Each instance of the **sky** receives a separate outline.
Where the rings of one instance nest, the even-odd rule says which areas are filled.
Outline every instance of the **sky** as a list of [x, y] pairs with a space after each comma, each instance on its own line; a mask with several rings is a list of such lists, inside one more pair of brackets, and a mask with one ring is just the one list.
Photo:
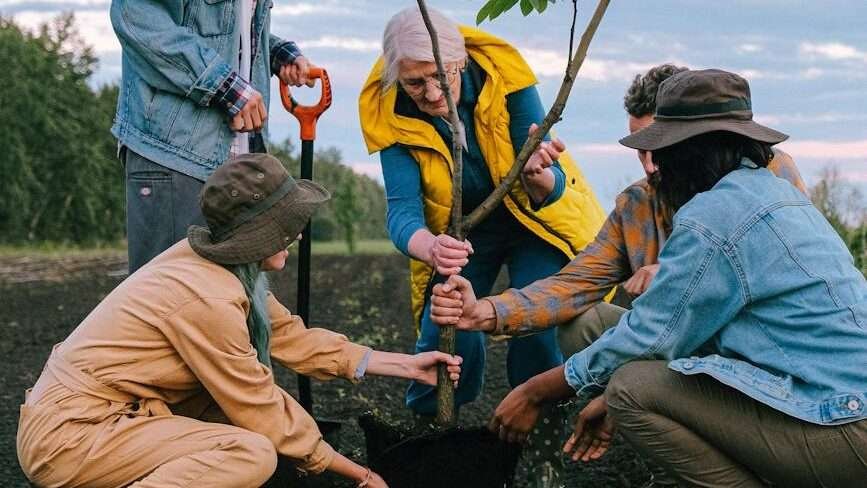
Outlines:
[[[620, 146], [616, 141], [628, 132], [621, 98], [633, 77], [658, 63], [671, 62], [693, 68], [721, 68], [741, 74], [750, 81], [755, 119], [792, 136], [779, 146], [793, 156], [808, 184], [816, 183], [823, 169], [835, 168], [844, 179], [867, 193], [867, 2], [860, 0], [738, 0], [716, 1], [661, 0], [613, 0], [594, 39], [556, 131], [589, 180], [604, 207], [610, 210], [617, 192], [643, 174], [634, 152]], [[357, 104], [359, 91], [381, 49], [381, 33], [388, 19], [399, 10], [416, 2], [404, 0], [273, 0], [271, 32], [298, 43], [307, 58], [329, 71], [334, 93], [333, 106], [321, 117], [317, 130], [316, 148], [337, 147], [353, 170], [381, 180], [378, 156], [367, 154], [360, 131]], [[534, 13], [524, 19], [517, 8], [479, 27], [508, 41], [521, 51], [540, 80], [538, 87], [547, 110], [562, 82], [568, 53], [571, 1], [559, 0], [542, 15]], [[119, 81], [121, 50], [109, 23], [109, 0], [0, 0], [0, 15], [13, 17], [20, 25], [32, 28], [64, 11], [74, 11], [83, 37], [94, 47], [101, 61], [93, 85]], [[281, 107], [273, 81], [270, 126], [272, 140], [298, 139], [298, 124]], [[428, 6], [440, 9], [457, 22], [472, 25], [483, 0], [428, 0]], [[589, 19], [596, 2], [580, 0], [576, 38]], [[317, 100], [319, 88], [295, 90], [296, 97], [307, 104]]]

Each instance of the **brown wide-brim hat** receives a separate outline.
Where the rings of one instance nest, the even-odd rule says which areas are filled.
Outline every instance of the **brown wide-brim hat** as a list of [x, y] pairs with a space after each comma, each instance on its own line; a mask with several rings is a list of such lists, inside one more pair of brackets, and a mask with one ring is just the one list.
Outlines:
[[314, 212], [331, 197], [329, 192], [321, 186], [309, 180], [294, 180], [275, 157], [264, 154], [248, 154], [239, 156], [221, 166], [206, 182], [200, 196], [200, 203], [208, 226], [191, 226], [188, 231], [188, 240], [195, 252], [205, 258], [220, 264], [234, 265], [258, 262], [288, 247], [304, 229]]
[[694, 71], [690, 70], [675, 74], [661, 83], [656, 98], [657, 106], [653, 123], [643, 129], [623, 138], [619, 142], [625, 146], [641, 150], [654, 151], [683, 141], [697, 135], [715, 131], [726, 131], [736, 133], [761, 142], [776, 144], [787, 139], [788, 135], [757, 123], [753, 119], [749, 84], [745, 79], [736, 74], [720, 70], [711, 69]]

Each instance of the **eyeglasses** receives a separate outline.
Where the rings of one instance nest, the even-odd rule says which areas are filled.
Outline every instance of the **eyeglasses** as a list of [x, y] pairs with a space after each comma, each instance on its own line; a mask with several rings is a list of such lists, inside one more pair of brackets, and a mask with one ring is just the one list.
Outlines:
[[[420, 96], [426, 92], [429, 85], [433, 85], [436, 89], [441, 89], [440, 83], [436, 75], [431, 76], [426, 76], [417, 78], [401, 79], [400, 83], [406, 93], [412, 97]], [[461, 65], [454, 65], [445, 68], [446, 79], [450, 86], [455, 83], [463, 69]]]

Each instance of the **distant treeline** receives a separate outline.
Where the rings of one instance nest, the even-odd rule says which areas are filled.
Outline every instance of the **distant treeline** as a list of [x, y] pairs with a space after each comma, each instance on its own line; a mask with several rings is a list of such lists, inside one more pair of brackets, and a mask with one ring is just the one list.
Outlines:
[[[26, 31], [9, 19], [0, 18], [0, 56], [4, 65], [0, 73], [0, 117], [5, 127], [0, 133], [0, 172], [3, 189], [0, 193], [0, 244], [19, 244], [50, 242], [86, 245], [117, 242], [125, 236], [125, 204], [123, 168], [117, 158], [117, 143], [109, 131], [115, 111], [118, 89], [115, 84], [93, 89], [88, 82], [98, 63], [92, 49], [78, 36], [72, 14], [59, 17], [34, 33]], [[316, 154], [314, 163], [316, 179], [329, 189], [333, 196], [328, 206], [317, 214], [313, 238], [323, 240], [348, 240], [385, 238], [385, 191], [375, 180], [355, 173], [342, 162], [338, 150], [327, 149]], [[298, 155], [289, 141], [272, 146], [274, 154], [286, 163], [293, 175], [298, 176]]]
[[[27, 32], [10, 20], [0, 18], [0, 57], [4, 62], [0, 76], [0, 115], [5, 127], [0, 132], [0, 244], [59, 243], [86, 245], [117, 242], [125, 236], [125, 205], [123, 169], [116, 157], [116, 142], [109, 132], [115, 108], [118, 91], [116, 84], [93, 89], [88, 83], [98, 59], [77, 34], [73, 17], [67, 13], [33, 33]], [[384, 189], [370, 177], [357, 174], [341, 162], [341, 155], [336, 149], [325, 149], [314, 156], [315, 178], [333, 193], [332, 201], [315, 216], [313, 238], [319, 240], [346, 240], [351, 251], [357, 239], [386, 238]], [[867, 216], [863, 194], [830, 169], [811, 190], [812, 200], [837, 230], [851, 250], [858, 267], [867, 275]], [[286, 163], [292, 175], [299, 175], [299, 152], [287, 141], [271, 145], [272, 152]]]

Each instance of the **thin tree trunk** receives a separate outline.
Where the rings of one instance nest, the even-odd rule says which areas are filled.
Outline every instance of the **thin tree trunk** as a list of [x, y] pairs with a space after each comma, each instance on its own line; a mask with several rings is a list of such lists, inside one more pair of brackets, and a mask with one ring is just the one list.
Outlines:
[[[433, 54], [437, 68], [437, 74], [440, 86], [446, 98], [448, 109], [448, 118], [452, 135], [452, 202], [449, 234], [459, 240], [463, 241], [465, 235], [462, 229], [462, 127], [457, 113], [455, 104], [446, 75], [440, 54], [437, 32], [431, 22], [424, 0], [417, 0], [420, 11], [427, 29], [431, 38]], [[453, 427], [456, 422], [455, 416], [454, 387], [445, 365], [441, 363], [438, 368], [437, 395], [438, 404], [436, 422], [440, 427]], [[439, 350], [451, 355], [455, 355], [455, 327], [448, 326], [440, 328], [439, 341]]]
[[[437, 34], [431, 22], [424, 0], [416, 0], [432, 42], [432, 46], [439, 82], [446, 98], [452, 135], [452, 203], [449, 234], [462, 241], [472, 228], [484, 219], [503, 199], [518, 178], [522, 169], [543, 138], [555, 123], [559, 121], [578, 73], [582, 65], [593, 37], [611, 0], [600, 0], [592, 17], [583, 34], [576, 53], [569, 63], [564, 79], [554, 103], [537, 131], [530, 135], [519, 152], [511, 169], [495, 190], [465, 219], [462, 215], [462, 129], [440, 55]], [[450, 427], [455, 425], [454, 388], [444, 365], [438, 367], [438, 378], [437, 399], [438, 405], [436, 421], [439, 426]], [[439, 350], [450, 354], [455, 354], [455, 327], [440, 327]]]

